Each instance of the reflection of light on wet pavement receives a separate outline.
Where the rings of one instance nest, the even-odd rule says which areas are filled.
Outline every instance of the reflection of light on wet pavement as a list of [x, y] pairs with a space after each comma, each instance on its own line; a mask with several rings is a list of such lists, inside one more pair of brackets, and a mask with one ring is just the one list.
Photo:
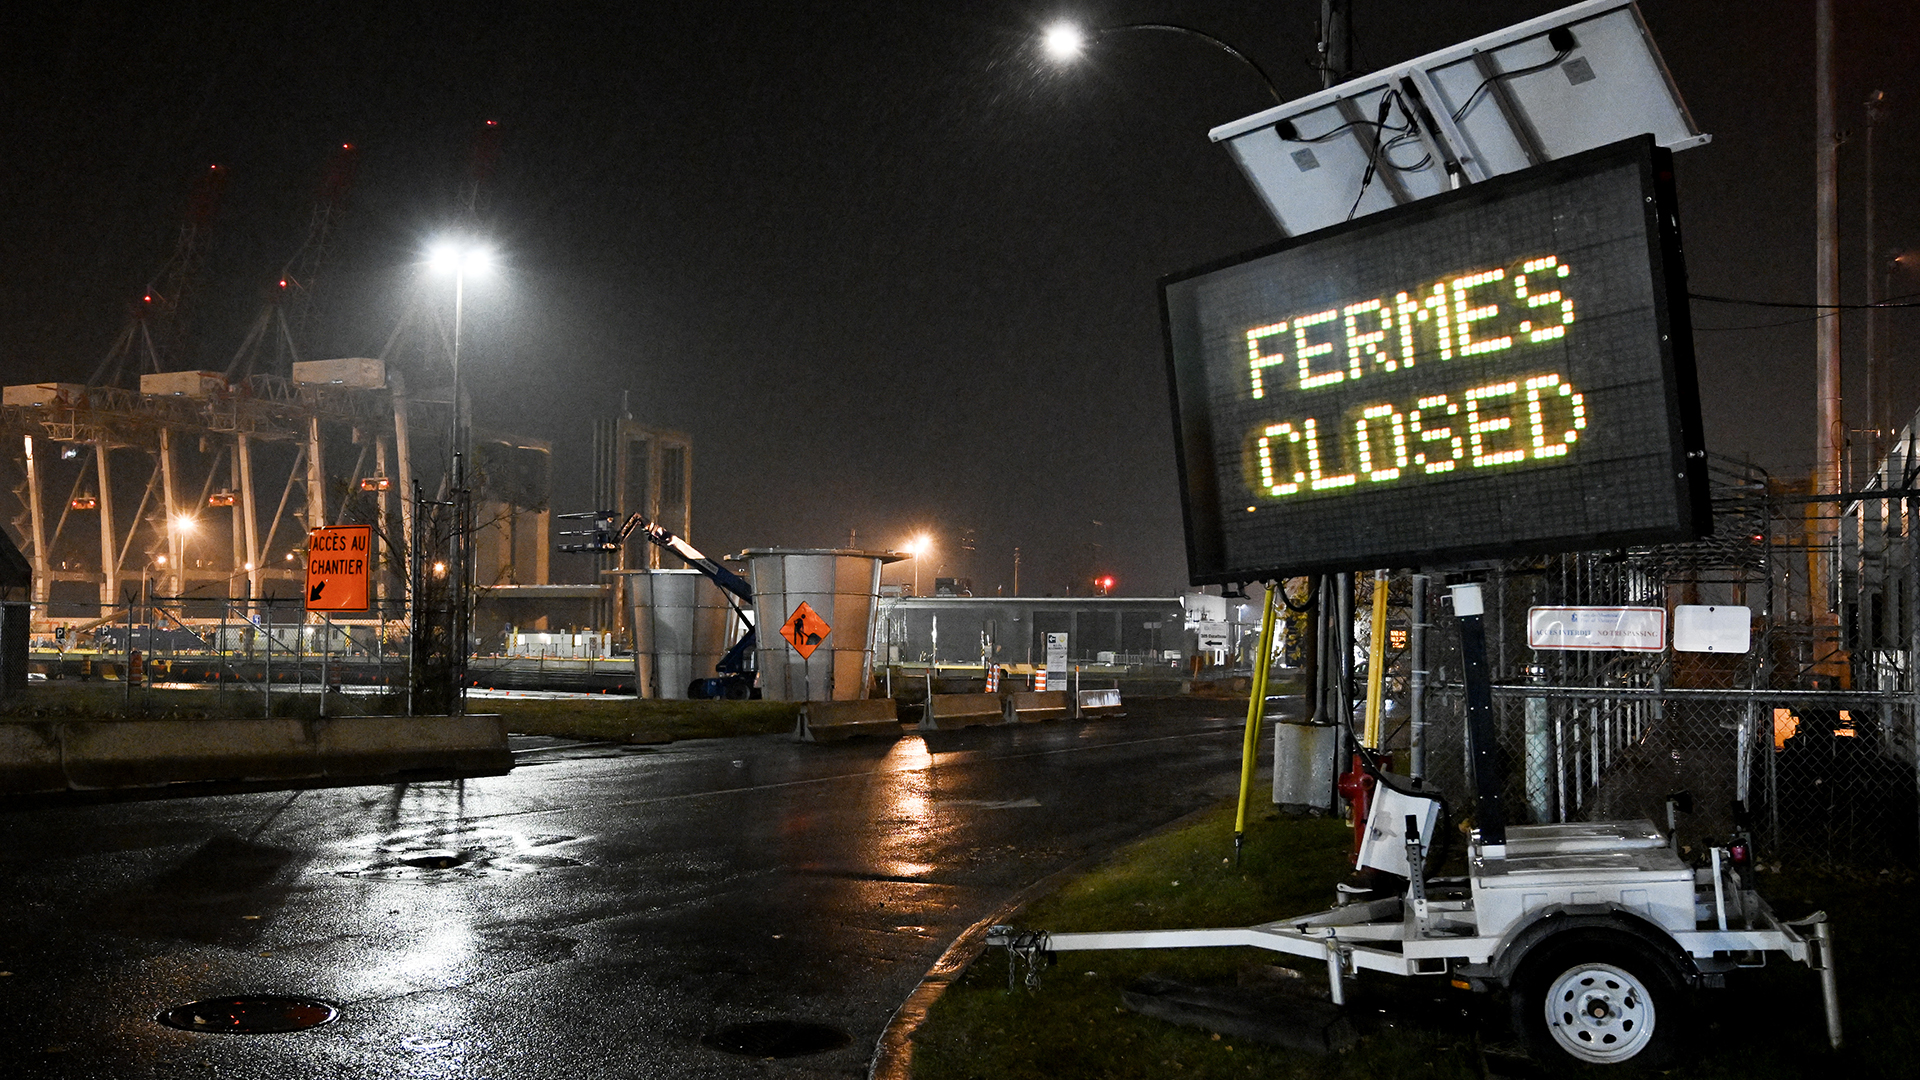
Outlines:
[[409, 943], [407, 947], [396, 952], [385, 965], [396, 979], [404, 980], [445, 975], [474, 957], [474, 936], [471, 926], [455, 923], [442, 923]]
[[883, 767], [889, 770], [910, 770], [923, 768], [933, 763], [933, 758], [923, 739], [917, 738], [902, 738], [896, 742], [883, 761]]
[[875, 820], [885, 824], [876, 834], [872, 854], [874, 869], [884, 876], [899, 879], [916, 879], [932, 873], [938, 866], [923, 860], [930, 851], [936, 782], [933, 757], [922, 738], [903, 738], [897, 742], [878, 766], [873, 790], [876, 797]]
[[529, 835], [478, 826], [440, 824], [393, 830], [382, 835], [363, 837], [344, 845], [353, 853], [348, 864], [331, 869], [341, 876], [421, 883], [457, 878], [470, 878], [581, 865], [577, 860], [536, 849], [567, 843], [577, 838], [564, 835]]

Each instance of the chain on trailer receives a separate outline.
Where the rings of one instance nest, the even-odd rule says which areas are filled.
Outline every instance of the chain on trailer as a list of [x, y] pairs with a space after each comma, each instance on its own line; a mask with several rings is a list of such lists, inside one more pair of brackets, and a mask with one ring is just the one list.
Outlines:
[[986, 946], [1006, 949], [1008, 961], [1008, 988], [1010, 992], [1023, 985], [1030, 990], [1037, 990], [1040, 985], [1040, 968], [1048, 963], [1052, 953], [1049, 934], [1043, 930], [1023, 930], [1006, 924], [997, 924], [989, 928], [986, 940]]

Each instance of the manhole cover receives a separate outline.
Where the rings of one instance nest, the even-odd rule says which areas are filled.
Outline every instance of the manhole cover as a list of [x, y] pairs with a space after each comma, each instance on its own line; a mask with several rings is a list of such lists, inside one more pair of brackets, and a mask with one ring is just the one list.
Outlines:
[[203, 1000], [176, 1007], [157, 1016], [159, 1022], [180, 1030], [243, 1034], [292, 1032], [319, 1026], [335, 1019], [339, 1012], [331, 1005], [309, 999], [274, 996], [244, 996]]
[[763, 1058], [788, 1058], [828, 1052], [850, 1045], [851, 1037], [848, 1033], [823, 1024], [778, 1020], [732, 1025], [704, 1037], [701, 1042], [709, 1048], [740, 1055]]

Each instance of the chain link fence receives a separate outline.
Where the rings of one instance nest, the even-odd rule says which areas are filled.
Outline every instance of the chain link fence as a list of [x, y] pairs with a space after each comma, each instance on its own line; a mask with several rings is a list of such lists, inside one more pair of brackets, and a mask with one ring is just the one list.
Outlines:
[[[1644, 817], [1664, 826], [1670, 794], [1689, 792], [1693, 809], [1676, 821], [1682, 843], [1723, 842], [1736, 829], [1750, 831], [1763, 861], [1800, 865], [1911, 866], [1920, 861], [1920, 797], [1916, 793], [1917, 690], [1912, 671], [1916, 566], [1912, 508], [1900, 498], [1838, 500], [1813, 497], [1750, 466], [1713, 462], [1714, 535], [1695, 543], [1500, 562], [1469, 568], [1484, 584], [1487, 640], [1498, 735], [1507, 767], [1504, 797], [1510, 821], [1535, 823]], [[1743, 653], [1534, 650], [1526, 640], [1529, 608], [1566, 605], [1627, 606], [1732, 605], [1752, 611], [1752, 646]], [[1414, 581], [1427, 589], [1425, 775], [1454, 797], [1460, 814], [1470, 806], [1459, 636], [1441, 577], [1392, 579], [1387, 670], [1394, 698], [1406, 702], [1412, 672], [1407, 633]], [[1358, 581], [1356, 654], [1363, 663], [1370, 633], [1370, 581]], [[1386, 746], [1405, 756], [1414, 733], [1405, 709], [1396, 709], [1386, 729]]]
[[72, 685], [118, 685], [131, 708], [153, 708], [152, 691], [213, 689], [223, 700], [198, 703], [234, 715], [348, 714], [397, 715], [406, 713], [411, 662], [408, 626], [398, 601], [382, 602], [365, 615], [349, 618], [309, 616], [299, 597], [224, 599], [135, 596], [95, 617], [44, 617], [33, 620], [28, 663], [36, 682]]

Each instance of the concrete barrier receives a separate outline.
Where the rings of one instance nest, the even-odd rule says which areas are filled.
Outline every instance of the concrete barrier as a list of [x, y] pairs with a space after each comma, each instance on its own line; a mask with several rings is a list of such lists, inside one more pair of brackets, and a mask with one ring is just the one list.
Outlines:
[[24, 792], [60, 790], [67, 786], [62, 762], [58, 721], [0, 723], [0, 792]]
[[974, 726], [995, 725], [1006, 722], [1001, 694], [936, 694], [928, 696], [919, 730], [947, 730]]
[[307, 778], [325, 775], [299, 719], [293, 718], [69, 721], [59, 724], [62, 758], [68, 787], [76, 789], [105, 789], [185, 782]]
[[844, 701], [805, 702], [801, 705], [795, 735], [800, 741], [815, 742], [834, 741], [859, 736], [875, 736], [897, 740], [904, 732], [898, 717], [895, 703], [890, 697]]
[[1123, 716], [1121, 692], [1116, 688], [1092, 689], [1078, 691], [1076, 702], [1076, 714], [1079, 719], [1091, 719]]
[[513, 767], [503, 720], [499, 716], [473, 715], [457, 717], [370, 717], [219, 719], [120, 719], [0, 722], [0, 793], [154, 787], [177, 783], [378, 779], [417, 771], [468, 776], [505, 773]]
[[1073, 697], [1070, 691], [1020, 691], [1006, 695], [1005, 716], [1007, 723], [1029, 723], [1070, 717], [1073, 710]]
[[418, 771], [446, 771], [467, 774], [505, 773], [512, 767], [504, 719], [497, 715], [473, 714], [455, 717], [340, 717], [305, 721], [313, 732], [314, 749], [328, 778], [376, 776]]

